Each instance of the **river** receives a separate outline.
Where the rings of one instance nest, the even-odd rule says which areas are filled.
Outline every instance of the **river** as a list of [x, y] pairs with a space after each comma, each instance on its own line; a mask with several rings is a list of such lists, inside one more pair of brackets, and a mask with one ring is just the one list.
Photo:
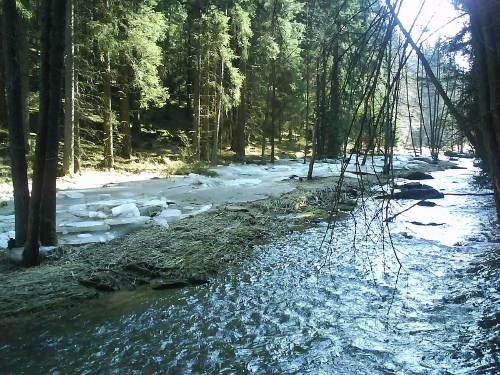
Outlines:
[[[500, 230], [495, 224], [495, 210], [492, 196], [446, 195], [444, 199], [435, 200], [436, 207], [416, 207], [398, 216], [387, 226], [381, 218], [372, 215], [380, 203], [368, 202], [333, 228], [324, 223], [304, 231], [291, 233], [277, 242], [259, 247], [254, 258], [211, 281], [208, 285], [161, 292], [148, 289], [119, 293], [90, 302], [72, 311], [12, 328], [0, 334], [0, 373], [29, 374], [148, 374], [152, 373], [277, 374], [439, 374], [496, 373], [500, 367], [500, 268], [498, 262], [500, 251]], [[460, 164], [467, 168], [433, 173], [434, 179], [425, 182], [447, 193], [481, 193], [472, 183], [472, 177], [477, 171], [470, 160], [461, 160]], [[408, 207], [409, 202], [390, 205], [395, 214]]]

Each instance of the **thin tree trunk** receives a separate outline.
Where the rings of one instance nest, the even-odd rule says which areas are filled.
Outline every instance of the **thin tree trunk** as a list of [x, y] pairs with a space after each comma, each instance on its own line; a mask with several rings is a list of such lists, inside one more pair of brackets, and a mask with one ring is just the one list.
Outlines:
[[[74, 173], [76, 174], [80, 173], [81, 169], [81, 154], [80, 131], [80, 114], [78, 110], [75, 110], [74, 125]], [[78, 84], [76, 84], [76, 92], [78, 96]]]
[[223, 80], [224, 78], [224, 61], [221, 57], [220, 83], [217, 105], [217, 112], [216, 125], [214, 137], [213, 141], [212, 158], [212, 162], [216, 164], [217, 163], [218, 155], [217, 156], [219, 145], [219, 141], [220, 125], [222, 109], [222, 98], [224, 94]]
[[111, 96], [111, 78], [110, 61], [109, 52], [105, 50], [104, 55], [103, 89], [103, 108], [104, 120], [103, 124], [104, 138], [104, 167], [108, 169], [112, 169], [114, 165], [113, 144], [113, 128], [112, 119]]
[[339, 152], [338, 145], [339, 143], [337, 139], [340, 138], [340, 134], [334, 134], [339, 132], [340, 126], [341, 95], [340, 92], [340, 68], [341, 64], [340, 57], [340, 47], [337, 37], [333, 47], [333, 57], [330, 87], [330, 113], [331, 111], [333, 129], [329, 132], [327, 142], [327, 157], [333, 158], [337, 157]]
[[239, 107], [237, 113], [237, 122], [235, 125], [237, 130], [236, 133], [235, 146], [236, 144], [236, 160], [240, 162], [245, 162], [245, 136], [247, 116], [247, 65], [246, 61], [242, 61], [242, 71], [245, 78], [243, 84], [241, 91], [241, 99]]
[[313, 169], [317, 154], [318, 142], [319, 120], [319, 107], [320, 109], [319, 100], [320, 100], [319, 95], [320, 90], [319, 83], [320, 85], [319, 71], [320, 61], [318, 56], [316, 68], [316, 89], [317, 93], [316, 104], [316, 119], [315, 124], [313, 128], [312, 151], [311, 158], [309, 164], [307, 178], [308, 180], [312, 180], [313, 176]]
[[275, 163], [275, 143], [276, 123], [275, 125], [276, 119], [276, 60], [274, 60], [272, 64], [272, 88], [271, 111], [271, 129], [270, 133], [271, 153], [270, 157], [271, 163]]
[[65, 48], [65, 106], [64, 129], [64, 144], [63, 167], [63, 173], [66, 175], [73, 174], [75, 169], [74, 156], [74, 148], [75, 138], [74, 134], [75, 120], [75, 79], [74, 56], [75, 52], [74, 45], [74, 5], [73, 0], [67, 0], [66, 19]]
[[22, 246], [26, 241], [27, 231], [29, 196], [25, 142], [25, 138], [22, 121], [22, 109], [23, 111], [21, 88], [21, 75], [17, 45], [17, 39], [15, 21], [17, 17], [16, 4], [15, 0], [4, 0], [3, 5], [3, 10], [4, 20], [3, 25], [4, 49], [6, 85], [8, 112], [9, 145], [11, 160], [11, 171], [13, 183], [14, 195], [15, 219], [15, 241], [17, 246]]
[[121, 151], [121, 156], [126, 159], [130, 159], [132, 152], [132, 137], [130, 121], [130, 99], [128, 87], [129, 75], [129, 68], [123, 60], [122, 62], [119, 77], [120, 81], [119, 104], [119, 116], [121, 136], [122, 136], [120, 149]]
[[16, 25], [17, 31], [17, 46], [19, 57], [19, 64], [20, 72], [22, 111], [22, 123], [24, 134], [24, 141], [26, 146], [26, 150], [29, 151], [29, 136], [30, 132], [29, 115], [28, 103], [29, 89], [29, 75], [28, 56], [29, 44], [28, 46], [27, 29], [28, 25], [27, 22], [21, 14], [17, 12], [17, 21]]
[[196, 66], [195, 73], [193, 79], [193, 90], [194, 106], [193, 127], [195, 139], [194, 138], [195, 154], [197, 160], [201, 160], [201, 93], [200, 89], [201, 79], [201, 53], [198, 49], [198, 55], [196, 59]]

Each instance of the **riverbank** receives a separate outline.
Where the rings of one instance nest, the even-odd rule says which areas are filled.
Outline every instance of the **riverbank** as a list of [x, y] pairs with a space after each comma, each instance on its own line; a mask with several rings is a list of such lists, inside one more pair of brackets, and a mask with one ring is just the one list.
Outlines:
[[[292, 179], [288, 182], [292, 191], [275, 197], [243, 203], [221, 204], [210, 211], [196, 216], [175, 222], [167, 228], [151, 223], [139, 231], [105, 243], [80, 246], [62, 246], [47, 256], [39, 267], [27, 269], [20, 268], [9, 261], [5, 252], [0, 252], [0, 318], [5, 323], [12, 319], [71, 307], [113, 291], [128, 290], [143, 286], [159, 289], [173, 288], [201, 284], [209, 281], [211, 277], [232, 265], [238, 264], [252, 256], [252, 249], [256, 245], [272, 241], [292, 231], [300, 230], [328, 218], [328, 211], [335, 199], [341, 199], [333, 216], [337, 218], [355, 208], [356, 198], [368, 193], [377, 180], [375, 175], [363, 175], [363, 184], [351, 175], [344, 180], [340, 194], [334, 194], [339, 177], [328, 177], [314, 180]], [[430, 171], [453, 167], [453, 163], [443, 161], [438, 164], [421, 163], [410, 171]], [[409, 169], [397, 171], [399, 176], [407, 174]]]

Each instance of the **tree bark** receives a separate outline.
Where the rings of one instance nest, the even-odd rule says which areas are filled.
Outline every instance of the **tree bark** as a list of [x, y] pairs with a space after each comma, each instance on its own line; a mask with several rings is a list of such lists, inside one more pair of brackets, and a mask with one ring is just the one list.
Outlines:
[[[81, 154], [80, 131], [80, 115], [78, 110], [75, 110], [74, 125], [74, 173], [76, 174], [80, 173], [81, 167]], [[78, 85], [76, 82], [75, 88], [76, 98], [78, 95]]]
[[41, 43], [40, 92], [40, 102], [39, 125], [33, 171], [33, 179], [32, 196], [30, 202], [27, 239], [23, 253], [23, 263], [27, 266], [37, 265], [39, 261], [39, 243], [40, 239], [45, 244], [52, 244], [56, 242], [56, 224], [55, 217], [57, 162], [57, 152], [58, 146], [57, 133], [60, 117], [62, 74], [64, 59], [64, 48], [65, 0], [42, 0], [40, 10], [42, 22]]
[[247, 117], [247, 98], [247, 78], [248, 80], [247, 71], [247, 62], [242, 59], [240, 65], [244, 78], [243, 84], [241, 90], [241, 98], [239, 106], [237, 111], [236, 122], [234, 125], [236, 129], [233, 133], [233, 142], [235, 146], [236, 157], [236, 161], [241, 162], [245, 162], [245, 136]]
[[66, 19], [65, 48], [65, 107], [64, 130], [64, 144], [63, 167], [63, 173], [66, 175], [70, 175], [74, 173], [75, 167], [74, 145], [75, 141], [74, 137], [75, 119], [75, 80], [74, 57], [75, 50], [74, 47], [74, 5], [73, 0], [67, 0]]
[[277, 106], [276, 99], [276, 60], [273, 60], [272, 65], [272, 87], [271, 110], [271, 122], [270, 137], [271, 151], [270, 160], [274, 165], [275, 159], [275, 146], [276, 124], [276, 104]]
[[52, 0], [52, 24], [50, 32], [50, 69], [49, 76], [50, 84], [47, 132], [47, 145], [45, 159], [45, 164], [42, 189], [41, 212], [40, 231], [40, 241], [43, 246], [53, 246], [57, 244], [56, 221], [56, 183], [58, 167], [58, 132], [59, 126], [63, 124], [62, 111], [63, 82], [64, 74], [64, 53], [66, 10], [66, 0]]
[[20, 69], [15, 22], [17, 18], [16, 0], [4, 0], [3, 5], [3, 21], [4, 53], [6, 73], [5, 76], [7, 78], [6, 85], [8, 112], [9, 144], [11, 163], [11, 170], [14, 194], [15, 218], [15, 242], [17, 246], [22, 246], [25, 242], [27, 234], [27, 228], [29, 205], [29, 191], [28, 187], [26, 153], [22, 111], [23, 111], [21, 80], [21, 69]]
[[474, 0], [466, 0], [465, 5], [470, 16], [471, 26], [472, 43], [474, 54], [474, 68], [476, 89], [479, 101], [480, 113], [480, 125], [476, 130], [480, 135], [479, 146], [482, 150], [481, 154], [485, 157], [489, 172], [492, 178], [497, 212], [497, 219], [500, 223], [500, 101], [500, 20], [500, 5], [497, 1], [491, 0], [478, 1]]
[[28, 52], [29, 48], [27, 34], [27, 29], [28, 25], [27, 22], [21, 14], [18, 11], [16, 15], [17, 23], [16, 21], [17, 35], [17, 46], [19, 57], [19, 61], [21, 89], [22, 115], [22, 123], [24, 134], [24, 141], [26, 146], [26, 150], [29, 150], [29, 136], [30, 132], [29, 113], [28, 105], [29, 87], [29, 75]]
[[224, 79], [224, 61], [221, 57], [220, 80], [220, 84], [218, 96], [217, 107], [217, 111], [216, 126], [214, 134], [212, 154], [212, 163], [216, 164], [218, 159], [219, 137], [220, 130], [220, 126], [222, 111], [222, 102], [224, 91], [223, 81]]
[[340, 150], [338, 145], [340, 136], [339, 132], [340, 128], [340, 114], [341, 106], [340, 83], [340, 68], [341, 64], [340, 57], [340, 45], [337, 35], [333, 48], [333, 57], [330, 86], [330, 106], [331, 120], [333, 128], [329, 132], [327, 139], [327, 156], [330, 158], [336, 158]]
[[[0, 142], [7, 141], [7, 130], [8, 126], [7, 117], [7, 110], [5, 80], [5, 69], [4, 58], [2, 57], [0, 60]], [[3, 20], [1, 15], [0, 17], [0, 55], [6, 57], [6, 54], [4, 52], [3, 40], [4, 36], [3, 25]]]
[[312, 154], [309, 162], [307, 178], [308, 180], [312, 180], [313, 176], [313, 170], [315, 161], [317, 156], [318, 148], [318, 137], [320, 116], [318, 116], [319, 111], [320, 107], [320, 84], [319, 86], [320, 78], [319, 68], [320, 64], [320, 58], [319, 55], [317, 59], [316, 70], [316, 93], [317, 91], [316, 98], [316, 116], [315, 123], [313, 128], [312, 143]]
[[109, 52], [105, 50], [104, 54], [103, 91], [103, 117], [104, 147], [104, 167], [107, 169], [112, 169], [114, 165], [113, 144], [113, 128], [112, 119], [111, 96], [111, 78], [110, 59]]
[[122, 62], [119, 75], [120, 82], [119, 105], [119, 115], [121, 135], [122, 136], [121, 143], [121, 156], [126, 159], [130, 159], [132, 152], [132, 136], [130, 122], [130, 99], [128, 86], [129, 76], [129, 69], [125, 62]]

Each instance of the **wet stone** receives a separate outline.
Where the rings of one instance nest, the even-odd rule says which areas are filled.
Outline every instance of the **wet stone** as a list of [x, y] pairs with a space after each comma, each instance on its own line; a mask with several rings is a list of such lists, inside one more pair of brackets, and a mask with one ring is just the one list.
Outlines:
[[433, 179], [433, 177], [429, 174], [421, 172], [416, 171], [408, 174], [403, 177], [404, 178], [410, 180], [424, 180]]
[[438, 205], [434, 202], [426, 201], [422, 201], [417, 204], [418, 206], [427, 207], [434, 207]]

